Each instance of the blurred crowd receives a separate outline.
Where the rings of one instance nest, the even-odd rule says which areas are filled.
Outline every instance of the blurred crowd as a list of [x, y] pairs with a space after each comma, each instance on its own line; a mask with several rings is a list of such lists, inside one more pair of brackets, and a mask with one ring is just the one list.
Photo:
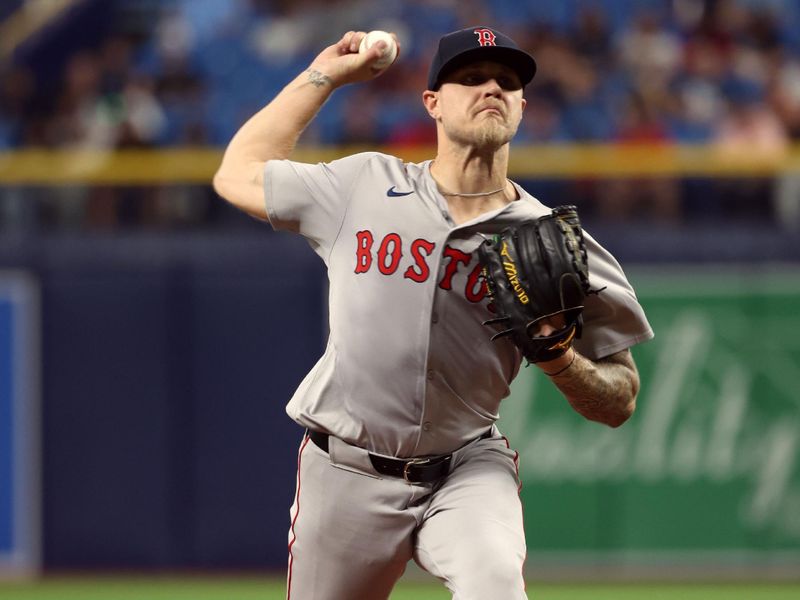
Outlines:
[[[435, 141], [435, 129], [420, 102], [434, 45], [441, 33], [476, 24], [491, 24], [511, 35], [536, 57], [540, 70], [526, 93], [529, 102], [516, 143], [585, 142], [713, 143], [744, 156], [782, 156], [800, 133], [800, 7], [793, 0], [562, 0], [548, 3], [511, 0], [115, 0], [113, 16], [99, 40], [53, 49], [42, 43], [30, 56], [0, 64], [0, 149], [33, 146], [100, 149], [203, 145], [224, 146], [245, 118], [260, 108], [321, 50], [349, 29], [385, 29], [397, 32], [403, 47], [401, 59], [387, 74], [370, 83], [339, 90], [304, 134], [304, 144], [427, 144]], [[796, 222], [799, 185], [789, 176], [783, 180], [716, 181], [698, 188], [677, 180], [574, 182], [569, 190], [599, 218], [641, 217], [677, 223], [710, 193], [727, 197], [723, 209], [744, 217], [769, 214], [777, 220]], [[194, 223], [214, 218], [214, 200], [204, 188], [168, 194], [159, 189], [140, 191], [147, 198], [126, 204], [119, 188], [61, 190], [63, 197], [36, 211], [55, 222], [92, 222], [113, 225], [121, 222]], [[30, 207], [8, 201], [4, 210], [12, 216]], [[37, 68], [35, 58], [50, 51], [49, 70]]]

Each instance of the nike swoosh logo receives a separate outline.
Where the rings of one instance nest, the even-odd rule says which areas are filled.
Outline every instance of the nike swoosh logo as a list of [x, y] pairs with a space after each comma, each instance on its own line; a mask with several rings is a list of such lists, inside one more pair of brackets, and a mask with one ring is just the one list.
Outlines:
[[414, 193], [414, 191], [402, 192], [396, 191], [395, 188], [397, 186], [392, 186], [387, 192], [387, 196], [391, 197], [395, 197], [406, 196]]

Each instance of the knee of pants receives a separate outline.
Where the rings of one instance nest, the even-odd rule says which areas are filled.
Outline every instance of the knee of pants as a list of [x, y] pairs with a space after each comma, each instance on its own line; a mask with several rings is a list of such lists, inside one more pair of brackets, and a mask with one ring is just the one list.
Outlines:
[[525, 585], [522, 569], [512, 565], [482, 565], [480, 569], [473, 570], [459, 581], [453, 582], [457, 600], [484, 600], [488, 598], [502, 598], [506, 600], [513, 600], [526, 597], [524, 593]]
[[460, 567], [450, 574], [450, 581], [457, 600], [474, 600], [490, 598], [502, 598], [506, 600], [514, 600], [528, 598], [525, 594], [525, 584], [523, 574], [524, 555], [520, 555], [515, 549], [506, 548], [499, 551], [495, 548], [489, 548], [476, 549], [470, 555], [469, 559], [462, 561]]

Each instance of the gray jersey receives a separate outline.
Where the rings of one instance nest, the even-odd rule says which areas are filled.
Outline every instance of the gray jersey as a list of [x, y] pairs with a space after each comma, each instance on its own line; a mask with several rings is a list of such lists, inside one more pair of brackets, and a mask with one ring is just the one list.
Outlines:
[[[483, 434], [498, 417], [499, 407], [523, 359], [511, 340], [490, 341], [493, 331], [481, 323], [492, 316], [475, 251], [484, 237], [511, 224], [549, 214], [549, 209], [516, 185], [521, 199], [469, 222], [455, 225], [430, 173], [430, 161], [414, 165], [380, 153], [362, 153], [324, 164], [306, 164], [283, 160], [268, 161], [265, 173], [265, 200], [272, 227], [302, 234], [327, 266], [330, 285], [330, 334], [326, 351], [295, 392], [286, 409], [290, 417], [304, 427], [330, 433], [350, 443], [381, 454], [403, 457], [448, 453]], [[653, 333], [632, 289], [616, 260], [587, 234], [591, 286], [604, 292], [587, 297], [582, 338], [574, 346], [585, 357], [598, 359], [651, 338]]]

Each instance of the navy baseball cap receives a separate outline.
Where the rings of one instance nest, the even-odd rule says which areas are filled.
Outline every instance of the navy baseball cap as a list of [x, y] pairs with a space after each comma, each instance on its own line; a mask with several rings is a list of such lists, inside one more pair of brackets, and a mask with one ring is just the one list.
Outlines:
[[519, 48], [511, 38], [495, 29], [482, 26], [475, 26], [447, 34], [440, 39], [437, 51], [432, 60], [428, 78], [428, 90], [438, 90], [442, 79], [451, 72], [465, 65], [483, 60], [491, 60], [508, 66], [516, 71], [524, 88], [533, 78], [536, 71], [536, 62], [532, 56]]

